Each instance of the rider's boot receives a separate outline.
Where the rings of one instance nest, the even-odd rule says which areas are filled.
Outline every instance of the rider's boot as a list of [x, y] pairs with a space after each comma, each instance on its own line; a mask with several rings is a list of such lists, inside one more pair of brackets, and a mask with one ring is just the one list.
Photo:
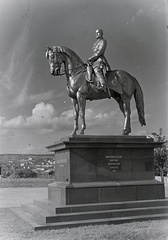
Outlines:
[[93, 69], [92, 66], [88, 64], [87, 67], [87, 68], [88, 82], [93, 83], [92, 76]]
[[99, 85], [98, 90], [102, 90], [102, 91], [106, 92], [106, 89], [105, 78], [103, 74], [102, 70], [98, 69], [99, 70], [95, 71], [96, 75], [97, 76], [100, 83], [100, 87]]

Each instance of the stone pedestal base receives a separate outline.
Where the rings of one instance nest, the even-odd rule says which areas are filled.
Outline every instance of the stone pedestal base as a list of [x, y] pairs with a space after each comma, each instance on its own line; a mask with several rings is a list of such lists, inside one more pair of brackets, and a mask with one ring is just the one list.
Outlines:
[[89, 183], [75, 184], [69, 184], [69, 185], [62, 183], [56, 182], [49, 184], [48, 189], [48, 199], [54, 201], [59, 206], [63, 205], [67, 205], [95, 203], [116, 202], [127, 201], [146, 200], [159, 199], [163, 199], [165, 195], [164, 190], [164, 185], [156, 180], [152, 180], [148, 181], [141, 181], [123, 182], [95, 183], [87, 184]]
[[164, 184], [156, 181], [154, 171], [154, 162], [153, 149], [160, 146], [159, 142], [154, 144], [153, 140], [145, 137], [119, 136], [76, 136], [63, 139], [51, 146], [47, 147], [50, 151], [55, 151], [55, 182], [48, 185], [48, 199], [53, 201], [59, 205], [66, 205], [96, 203], [114, 202], [159, 199], [165, 199]]

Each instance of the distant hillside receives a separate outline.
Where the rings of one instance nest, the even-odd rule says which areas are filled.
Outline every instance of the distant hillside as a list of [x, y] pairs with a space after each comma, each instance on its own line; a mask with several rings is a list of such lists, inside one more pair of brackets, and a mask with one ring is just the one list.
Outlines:
[[27, 160], [31, 158], [33, 158], [31, 159], [35, 161], [39, 160], [43, 160], [47, 158], [53, 158], [54, 156], [54, 154], [0, 154], [0, 163], [3, 163], [11, 161], [15, 162], [23, 160]]

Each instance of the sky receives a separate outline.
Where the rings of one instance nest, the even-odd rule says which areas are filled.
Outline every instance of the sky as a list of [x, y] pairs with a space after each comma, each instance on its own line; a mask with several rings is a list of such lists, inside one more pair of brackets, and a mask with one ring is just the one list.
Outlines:
[[[142, 88], [144, 94], [146, 126], [141, 128], [138, 118], [134, 98], [131, 101], [131, 117], [132, 131], [131, 135], [141, 135], [150, 136], [152, 132], [159, 132], [159, 128], [163, 128], [163, 133], [168, 139], [168, 110], [167, 106], [168, 98], [168, 52], [167, 48], [168, 44], [168, 6], [166, 0], [51, 0], [0, 0], [0, 154], [13, 153], [48, 153], [46, 147], [63, 138], [70, 135], [73, 129], [73, 118], [72, 103], [66, 92], [66, 78], [50, 76], [49, 65], [45, 55], [45, 48], [60, 45], [68, 47], [75, 51], [85, 63], [92, 54], [92, 47], [95, 41], [95, 30], [101, 28], [104, 32], [104, 37], [107, 41], [107, 47], [105, 55], [112, 69], [122, 69], [136, 77]], [[123, 127], [124, 118], [115, 99], [87, 101], [86, 118], [87, 129], [85, 134], [94, 135], [119, 135]]]

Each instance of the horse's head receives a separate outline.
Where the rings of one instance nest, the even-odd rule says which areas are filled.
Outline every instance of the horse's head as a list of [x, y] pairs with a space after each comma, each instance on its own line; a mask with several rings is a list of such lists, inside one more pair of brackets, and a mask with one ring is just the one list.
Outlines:
[[60, 75], [61, 66], [63, 61], [63, 60], [60, 53], [61, 53], [61, 48], [59, 47], [57, 47], [53, 46], [55, 47], [51, 48], [48, 47], [46, 51], [46, 57], [49, 61], [50, 71], [51, 75], [56, 76]]

